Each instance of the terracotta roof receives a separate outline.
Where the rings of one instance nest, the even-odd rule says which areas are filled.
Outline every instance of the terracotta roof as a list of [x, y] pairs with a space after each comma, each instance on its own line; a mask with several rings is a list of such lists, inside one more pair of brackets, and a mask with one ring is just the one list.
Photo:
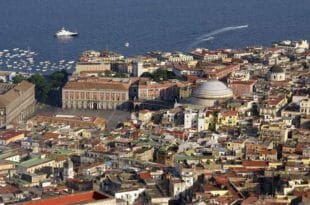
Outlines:
[[19, 190], [17, 188], [9, 185], [4, 186], [6, 187], [1, 187], [0, 185], [0, 194], [4, 194], [13, 193], [17, 192]]
[[152, 179], [152, 177], [150, 173], [151, 172], [143, 172], [139, 173], [139, 175], [140, 179], [145, 180]]
[[53, 139], [57, 139], [60, 135], [61, 134], [47, 132], [47, 133], [44, 134], [43, 137], [44, 140]]
[[265, 103], [272, 106], [274, 105], [278, 105], [285, 97], [286, 96], [270, 96], [266, 101], [265, 99]]
[[27, 205], [57, 205], [62, 205], [81, 204], [85, 204], [91, 202], [93, 202], [99, 200], [108, 199], [109, 197], [103, 194], [97, 192], [91, 191], [87, 192], [85, 192], [74, 194], [49, 198], [44, 199], [35, 201], [31, 201], [22, 203], [20, 204]]
[[242, 162], [242, 165], [245, 167], [260, 167], [264, 168], [268, 166], [268, 162], [266, 161], [252, 161], [246, 160]]
[[229, 110], [230, 111], [226, 111], [221, 114], [226, 117], [229, 116], [235, 116], [239, 113], [237, 111]]
[[8, 140], [9, 139], [17, 136], [21, 134], [24, 134], [24, 132], [18, 131], [3, 131], [5, 132], [1, 132], [0, 135], [0, 139], [4, 140]]
[[95, 90], [119, 90], [126, 91], [128, 90], [128, 86], [124, 85], [125, 84], [115, 83], [110, 83], [86, 82], [67, 82], [67, 83], [64, 87], [64, 89], [71, 89], [88, 90], [92, 89]]

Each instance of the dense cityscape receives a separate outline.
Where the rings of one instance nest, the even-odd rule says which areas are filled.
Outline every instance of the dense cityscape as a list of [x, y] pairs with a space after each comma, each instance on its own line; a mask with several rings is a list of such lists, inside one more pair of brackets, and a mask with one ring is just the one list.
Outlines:
[[83, 52], [70, 73], [63, 69], [49, 74], [9, 71], [0, 71], [0, 185], [0, 204], [52, 205], [83, 204], [129, 205], [148, 204], [188, 204], [195, 205], [214, 204], [267, 205], [310, 204], [310, 67], [310, 51], [308, 40], [287, 40], [272, 43], [269, 47], [258, 46], [235, 49], [209, 50], [201, 47], [188, 52], [149, 52], [143, 55], [128, 57], [108, 50], [98, 51], [91, 50]]

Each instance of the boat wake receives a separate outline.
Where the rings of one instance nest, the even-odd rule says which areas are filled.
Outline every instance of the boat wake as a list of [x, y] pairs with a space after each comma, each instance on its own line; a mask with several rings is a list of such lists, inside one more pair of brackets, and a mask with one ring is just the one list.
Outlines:
[[248, 28], [248, 25], [241, 25], [239, 26], [234, 26], [226, 27], [209, 32], [198, 37], [197, 37], [195, 41], [188, 46], [189, 49], [193, 48], [193, 47], [198, 45], [203, 42], [213, 40], [215, 35], [216, 35], [230, 31], [238, 30], [241, 29]]
[[189, 45], [187, 50], [191, 49], [196, 46], [203, 42], [210, 41], [216, 39], [212, 36], [210, 36], [203, 39], [197, 40], [192, 43]]
[[230, 31], [237, 30], [241, 29], [248, 28], [248, 25], [243, 25], [239, 26], [236, 26], [226, 27], [219, 29], [213, 31], [203, 35], [195, 39], [199, 40], [204, 39], [208, 37], [217, 35], [218, 34]]

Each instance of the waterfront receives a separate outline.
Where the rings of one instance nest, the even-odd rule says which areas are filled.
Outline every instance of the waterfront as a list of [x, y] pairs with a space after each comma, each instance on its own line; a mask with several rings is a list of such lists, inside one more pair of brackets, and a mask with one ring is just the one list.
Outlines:
[[[40, 61], [76, 60], [81, 52], [88, 49], [93, 49], [97, 50], [108, 49], [116, 51], [126, 55], [142, 54], [151, 50], [175, 51], [174, 50], [187, 51], [192, 45], [207, 47], [212, 49], [225, 47], [234, 48], [255, 45], [268, 45], [275, 40], [307, 38], [310, 34], [308, 6], [310, 2], [305, 0], [295, 2], [288, 0], [263, 1], [255, 0], [251, 1], [241, 0], [235, 1], [217, 0], [198, 0], [194, 2], [182, 0], [158, 1], [144, 0], [146, 1], [136, 0], [129, 1], [111, 0], [102, 1], [94, 0], [88, 1], [76, 0], [56, 1], [38, 0], [32, 0], [21, 2], [14, 0], [0, 2], [0, 11], [1, 15], [0, 22], [1, 29], [0, 34], [0, 50], [18, 48], [26, 49], [29, 47], [38, 54], [35, 58]], [[63, 26], [80, 33], [80, 37], [64, 40], [57, 39], [52, 35]], [[209, 33], [213, 34], [200, 43], [197, 43], [198, 38]], [[129, 48], [124, 47], [124, 43], [128, 41], [130, 44]]]

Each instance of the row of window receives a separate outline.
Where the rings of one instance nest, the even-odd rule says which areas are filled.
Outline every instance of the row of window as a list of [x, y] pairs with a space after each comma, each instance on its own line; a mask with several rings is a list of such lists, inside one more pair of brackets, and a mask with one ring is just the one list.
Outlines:
[[94, 92], [72, 92], [66, 91], [64, 94], [64, 98], [73, 100], [73, 99], [77, 100], [81, 99], [81, 100], [85, 99], [90, 100], [110, 100], [114, 101], [114, 100], [118, 101], [122, 100], [123, 101], [127, 100], [127, 96], [126, 93], [108, 93], [100, 92], [102, 93]]

